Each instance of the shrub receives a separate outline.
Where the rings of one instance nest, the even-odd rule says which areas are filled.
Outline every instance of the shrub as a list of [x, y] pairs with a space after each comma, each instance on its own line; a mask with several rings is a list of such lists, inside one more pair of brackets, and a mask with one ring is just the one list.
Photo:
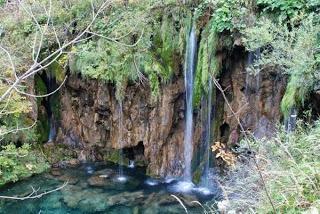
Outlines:
[[31, 176], [31, 175], [40, 173], [46, 170], [50, 166], [46, 162], [43, 156], [36, 151], [32, 149], [29, 144], [25, 144], [21, 147], [17, 148], [14, 144], [10, 144], [2, 147], [4, 148], [0, 152], [0, 186], [5, 184], [9, 182], [15, 182], [21, 179]]
[[128, 8], [117, 7], [111, 10], [109, 19], [114, 20], [111, 24], [107, 25], [102, 18], [95, 25], [93, 30], [101, 36], [82, 44], [76, 46], [74, 51], [76, 58], [75, 68], [74, 72], [80, 72], [85, 77], [97, 79], [108, 82], [115, 83], [117, 90], [117, 98], [121, 100], [127, 83], [136, 81], [142, 82], [149, 81], [152, 94], [155, 97], [159, 94], [160, 82], [167, 82], [171, 77], [177, 64], [176, 60], [180, 58], [184, 50], [186, 33], [189, 29], [190, 21], [190, 12], [182, 7], [173, 6], [170, 8], [160, 8], [144, 7], [137, 5], [133, 5]]
[[[240, 150], [248, 151], [247, 144], [250, 143], [253, 149], [253, 153], [259, 165], [266, 184], [266, 187], [277, 212], [282, 213], [299, 213], [314, 208], [320, 209], [320, 173], [320, 148], [319, 144], [320, 134], [320, 119], [313, 125], [303, 125], [302, 121], [298, 122], [296, 132], [288, 134], [280, 130], [278, 136], [268, 141], [264, 140], [256, 141], [258, 140], [242, 141]], [[271, 213], [273, 210], [266, 196], [262, 182], [258, 175], [256, 167], [252, 164], [252, 159], [246, 157], [246, 161], [238, 162], [237, 167], [238, 170], [231, 172], [232, 177], [227, 180], [225, 188], [231, 203], [231, 209], [242, 210], [240, 209], [254, 210], [259, 213]], [[244, 190], [244, 186], [246, 190], [242, 192], [240, 190]]]
[[293, 22], [298, 23], [308, 16], [309, 12], [316, 12], [317, 9], [320, 5], [319, 1], [313, 0], [257, 0], [257, 5], [261, 7], [264, 11], [268, 13], [274, 17], [280, 18], [282, 20], [288, 20]]
[[249, 51], [253, 51], [258, 48], [262, 48], [262, 52], [260, 60], [257, 60], [254, 66], [254, 73], [258, 73], [267, 67], [272, 67], [280, 72], [287, 74], [289, 76], [289, 80], [287, 88], [281, 104], [281, 111], [287, 116], [291, 108], [295, 106], [302, 107], [315, 85], [320, 81], [319, 68], [320, 63], [319, 58], [319, 40], [320, 24], [316, 22], [317, 16], [312, 14], [310, 16], [302, 21], [300, 25], [296, 26], [291, 26], [291, 30], [284, 22], [275, 23], [268, 19], [264, 18], [260, 19], [254, 27], [247, 28], [244, 32], [244, 42]]

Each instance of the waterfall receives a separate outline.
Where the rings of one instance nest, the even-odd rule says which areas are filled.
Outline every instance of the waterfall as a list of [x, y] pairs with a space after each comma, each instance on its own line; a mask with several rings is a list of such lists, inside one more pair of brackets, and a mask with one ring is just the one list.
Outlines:
[[133, 160], [129, 160], [129, 164], [128, 167], [131, 168], [135, 168], [135, 161]]
[[203, 139], [204, 147], [204, 168], [203, 175], [201, 180], [202, 185], [206, 187], [209, 187], [209, 179], [210, 159], [210, 152], [211, 154], [210, 144], [212, 137], [211, 131], [212, 115], [212, 81], [213, 80], [209, 79], [208, 84], [208, 92], [205, 104], [205, 106], [201, 107], [204, 109], [205, 115], [203, 127], [204, 129], [204, 135]]
[[183, 176], [184, 180], [191, 182], [192, 178], [191, 171], [191, 165], [193, 150], [193, 142], [192, 144], [193, 138], [193, 97], [194, 75], [196, 59], [197, 40], [196, 36], [195, 27], [193, 26], [189, 34], [187, 41], [186, 53], [185, 64], [185, 78], [186, 110], [185, 115], [186, 113], [184, 140], [184, 174]]
[[293, 107], [290, 110], [290, 114], [288, 118], [285, 121], [285, 129], [286, 133], [289, 133], [294, 131], [295, 130], [297, 115], [297, 109]]
[[[55, 95], [51, 95], [47, 97], [46, 96], [44, 104], [46, 109], [48, 118], [49, 128], [48, 142], [53, 142], [55, 138], [56, 134], [56, 122], [54, 113], [53, 108], [53, 96]], [[56, 80], [54, 76], [53, 76], [51, 72], [47, 72], [49, 73], [43, 73], [43, 79], [46, 85], [47, 91], [47, 93], [50, 93], [57, 89]]]
[[259, 73], [253, 75], [248, 71], [250, 66], [254, 66], [254, 63], [261, 58], [261, 51], [259, 47], [258, 49], [253, 52], [249, 52], [248, 56], [247, 65], [246, 77], [245, 88], [245, 94], [247, 98], [250, 94], [249, 93], [249, 89], [253, 89], [258, 95], [258, 100], [260, 95], [260, 93], [259, 92], [261, 79], [260, 81], [260, 72], [257, 72]]
[[[261, 95], [261, 89], [260, 91], [261, 83], [261, 79], [260, 72], [253, 74], [250, 73], [250, 70], [255, 68], [255, 64], [261, 57], [261, 49], [259, 48], [254, 51], [248, 53], [247, 66], [246, 73], [245, 92], [245, 96], [249, 105], [252, 109], [257, 108], [259, 108], [259, 104]], [[265, 134], [265, 130], [264, 130], [263, 126], [257, 125], [257, 127], [255, 127], [254, 134], [255, 137], [259, 138]], [[257, 124], [260, 124], [261, 115], [260, 115], [259, 111], [256, 111], [255, 118], [257, 122]]]
[[49, 124], [49, 131], [48, 142], [50, 142], [54, 141], [56, 134], [56, 132], [55, 121], [53, 113], [49, 118], [48, 120]]
[[121, 182], [124, 182], [126, 179], [123, 172], [123, 167], [124, 161], [123, 156], [123, 108], [122, 101], [119, 101], [118, 114], [118, 136], [119, 154], [119, 162], [118, 175], [117, 180]]

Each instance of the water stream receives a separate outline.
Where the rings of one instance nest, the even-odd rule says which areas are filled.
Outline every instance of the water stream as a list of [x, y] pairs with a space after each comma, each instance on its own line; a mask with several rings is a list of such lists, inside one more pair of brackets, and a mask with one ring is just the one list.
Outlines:
[[184, 145], [184, 165], [185, 163], [184, 170], [183, 179], [188, 182], [192, 181], [191, 165], [193, 150], [193, 142], [192, 144], [193, 138], [193, 97], [194, 75], [196, 63], [197, 41], [195, 27], [193, 26], [189, 34], [187, 41], [185, 67], [185, 75], [186, 103], [185, 122]]
[[118, 114], [118, 132], [119, 132], [118, 136], [119, 154], [119, 162], [118, 175], [117, 180], [121, 182], [125, 182], [126, 181], [126, 177], [124, 176], [123, 169], [124, 162], [123, 145], [123, 110], [122, 101], [119, 101]]
[[260, 94], [259, 92], [261, 80], [260, 77], [260, 72], [259, 72], [255, 74], [250, 73], [250, 69], [253, 67], [254, 67], [255, 62], [261, 58], [261, 51], [259, 47], [257, 50], [248, 53], [247, 65], [246, 78], [245, 89], [245, 93], [246, 97], [250, 96], [252, 90], [253, 91], [258, 95], [257, 99], [259, 99]]
[[[43, 104], [46, 110], [48, 120], [49, 128], [48, 138], [48, 142], [51, 142], [55, 140], [56, 134], [56, 121], [54, 113], [54, 99], [57, 94], [54, 94], [43, 98]], [[52, 73], [50, 72], [43, 72], [40, 76], [40, 77], [45, 84], [46, 89], [46, 93], [51, 93], [56, 90], [57, 86], [56, 80]]]
[[288, 133], [293, 132], [295, 130], [297, 117], [297, 109], [293, 107], [293, 108], [290, 109], [290, 114], [288, 118], [286, 119], [285, 120], [285, 131]]
[[209, 79], [208, 84], [208, 93], [206, 99], [205, 106], [202, 107], [204, 110], [205, 115], [203, 127], [204, 129], [204, 135], [203, 139], [205, 151], [204, 149], [204, 170], [203, 175], [201, 181], [201, 185], [205, 187], [209, 188], [209, 180], [210, 164], [210, 160], [211, 148], [210, 150], [211, 142], [210, 144], [212, 137], [213, 139], [211, 127], [212, 119], [212, 83], [211, 79]]

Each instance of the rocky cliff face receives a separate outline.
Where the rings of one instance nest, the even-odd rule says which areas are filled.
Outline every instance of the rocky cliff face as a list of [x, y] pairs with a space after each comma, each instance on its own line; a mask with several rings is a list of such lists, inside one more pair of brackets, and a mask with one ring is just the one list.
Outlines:
[[[182, 69], [178, 69], [170, 83], [161, 86], [161, 93], [157, 100], [152, 97], [147, 83], [143, 84], [133, 83], [127, 86], [122, 104], [123, 130], [119, 129], [120, 117], [120, 105], [116, 99], [114, 85], [100, 82], [96, 80], [87, 80], [75, 75], [71, 75], [61, 92], [61, 104], [59, 128], [55, 142], [67, 144], [77, 151], [79, 159], [94, 160], [107, 160], [118, 161], [118, 149], [123, 149], [126, 158], [146, 166], [149, 174], [156, 176], [181, 175], [183, 171], [184, 130], [185, 94], [184, 81]], [[243, 48], [237, 47], [229, 53], [218, 56], [222, 65], [222, 73], [219, 79], [232, 108], [239, 117], [245, 129], [252, 132], [258, 137], [269, 136], [273, 134], [276, 123], [280, 121], [281, 114], [279, 108], [285, 87], [286, 79], [271, 69], [263, 72], [259, 77], [246, 74], [246, 69], [248, 57]], [[213, 139], [226, 143], [235, 143], [241, 136], [237, 121], [220, 93], [217, 90], [213, 105], [213, 113], [215, 120]], [[194, 140], [194, 150], [197, 154], [203, 132], [199, 112], [195, 109]]]
[[[246, 53], [242, 47], [236, 47], [229, 56], [223, 59], [223, 74], [220, 79], [220, 83], [225, 90], [225, 94], [234, 112], [240, 120], [245, 130], [251, 133], [258, 138], [269, 137], [275, 134], [276, 127], [280, 122], [281, 117], [280, 106], [281, 100], [284, 94], [286, 85], [286, 77], [275, 69], [271, 68], [263, 70], [261, 73], [256, 75], [248, 73], [246, 69], [250, 60], [248, 60], [250, 54]], [[239, 125], [234, 115], [223, 98], [221, 93], [217, 91], [217, 105], [220, 109], [219, 112], [224, 116], [218, 116], [220, 122], [218, 131], [221, 141], [231, 144], [241, 136]]]
[[[161, 90], [161, 95], [156, 101], [151, 95], [148, 84], [142, 85], [134, 84], [127, 87], [124, 98], [122, 102], [123, 110], [123, 127], [122, 134], [119, 128], [120, 113], [119, 104], [115, 97], [115, 88], [110, 84], [106, 84], [93, 80], [85, 80], [75, 76], [70, 76], [66, 85], [62, 91], [61, 110], [61, 121], [57, 141], [79, 148], [79, 157], [93, 160], [102, 159], [103, 154], [108, 159], [114, 158], [117, 149], [121, 149], [119, 141], [122, 137], [122, 145], [124, 149], [124, 153], [131, 159], [147, 165], [148, 173], [156, 176], [177, 175], [181, 175], [183, 168], [183, 147], [184, 125], [184, 85], [183, 76], [177, 75], [170, 83], [163, 86]], [[195, 142], [200, 141], [196, 139], [199, 135], [195, 134]]]

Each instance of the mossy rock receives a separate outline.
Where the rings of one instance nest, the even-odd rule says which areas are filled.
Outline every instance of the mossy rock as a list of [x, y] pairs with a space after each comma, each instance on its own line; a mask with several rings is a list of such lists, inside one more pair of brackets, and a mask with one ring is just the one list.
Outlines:
[[43, 144], [45, 145], [41, 145], [39, 148], [45, 156], [48, 162], [51, 164], [57, 163], [61, 161], [71, 160], [72, 159], [77, 158], [77, 153], [66, 145], [62, 144]]
[[201, 162], [200, 164], [196, 169], [193, 174], [193, 179], [192, 179], [195, 184], [196, 184], [200, 183], [201, 179], [204, 169], [205, 162]]
[[[116, 164], [120, 164], [121, 160], [121, 156], [119, 150], [118, 150], [112, 149], [114, 150], [107, 151], [104, 155], [103, 159], [106, 161], [108, 161]], [[129, 159], [125, 157], [123, 157], [122, 164], [127, 166], [129, 163]]]

